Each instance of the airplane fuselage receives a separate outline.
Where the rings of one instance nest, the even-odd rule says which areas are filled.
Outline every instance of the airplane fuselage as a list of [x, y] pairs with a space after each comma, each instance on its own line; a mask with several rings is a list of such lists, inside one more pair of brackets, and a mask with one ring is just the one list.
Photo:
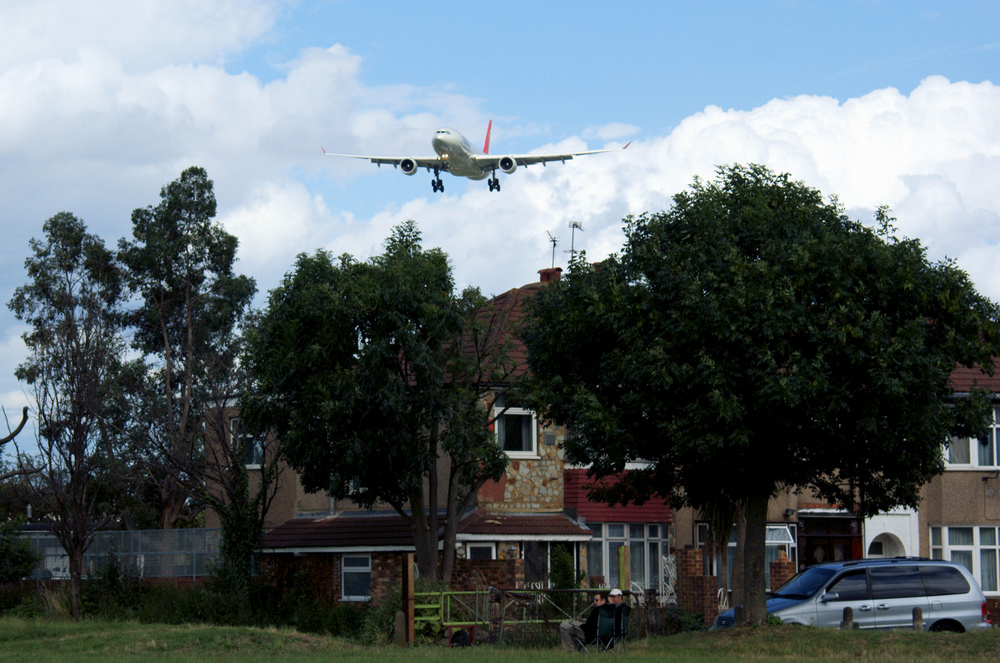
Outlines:
[[470, 158], [474, 154], [483, 154], [472, 146], [470, 142], [458, 132], [452, 129], [444, 128], [438, 130], [432, 140], [432, 146], [438, 156], [448, 164], [448, 172], [456, 176], [460, 176], [475, 180], [485, 179], [489, 173], [485, 171]]
[[610, 149], [604, 149], [552, 154], [491, 154], [490, 139], [492, 124], [490, 120], [482, 152], [476, 148], [457, 131], [447, 128], [438, 129], [432, 140], [432, 147], [437, 155], [433, 157], [383, 156], [326, 153], [328, 156], [366, 159], [378, 165], [391, 165], [410, 177], [422, 168], [433, 173], [432, 188], [433, 192], [444, 192], [444, 184], [440, 177], [440, 172], [448, 172], [454, 176], [477, 180], [488, 179], [489, 191], [500, 191], [500, 182], [497, 171], [510, 175], [519, 167], [558, 161], [563, 163], [578, 156], [614, 151]]

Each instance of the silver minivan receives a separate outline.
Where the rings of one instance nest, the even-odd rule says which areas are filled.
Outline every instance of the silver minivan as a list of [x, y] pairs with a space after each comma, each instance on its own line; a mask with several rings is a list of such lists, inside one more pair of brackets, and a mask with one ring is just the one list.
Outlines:
[[[922, 608], [924, 630], [962, 632], [990, 628], [985, 597], [976, 580], [963, 565], [951, 562], [913, 558], [855, 560], [813, 565], [795, 576], [777, 590], [768, 595], [767, 610], [787, 623], [824, 627], [840, 627], [846, 606], [852, 608], [854, 621], [861, 628], [912, 628], [912, 614], [915, 607]], [[733, 609], [719, 613], [714, 624], [718, 628], [732, 626], [734, 622]]]

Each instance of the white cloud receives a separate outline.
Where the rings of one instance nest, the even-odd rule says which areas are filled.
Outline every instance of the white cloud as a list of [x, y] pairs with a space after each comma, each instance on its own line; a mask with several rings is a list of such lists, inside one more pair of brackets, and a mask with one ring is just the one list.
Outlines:
[[267, 182], [260, 185], [249, 200], [220, 218], [220, 222], [228, 231], [241, 239], [239, 257], [243, 263], [237, 268], [245, 273], [247, 264], [256, 270], [281, 271], [290, 267], [298, 253], [309, 252], [322, 247], [325, 240], [322, 231], [334, 222], [320, 196], [311, 194], [300, 184], [292, 182]]
[[[561, 238], [556, 262], [565, 263], [570, 241], [569, 222], [580, 221], [586, 230], [576, 236], [576, 248], [586, 248], [591, 258], [598, 259], [622, 246], [621, 219], [626, 214], [665, 209], [673, 194], [689, 186], [695, 175], [711, 179], [718, 164], [758, 162], [799, 179], [829, 195], [834, 195], [861, 220], [869, 223], [876, 205], [892, 206], [901, 234], [922, 239], [932, 259], [955, 256], [984, 293], [1000, 300], [1000, 280], [992, 261], [985, 258], [1000, 244], [1000, 192], [994, 184], [1000, 176], [1000, 88], [989, 83], [975, 85], [931, 76], [908, 96], [890, 88], [842, 102], [826, 97], [803, 96], [774, 101], [749, 111], [725, 111], [713, 106], [686, 119], [669, 135], [636, 142], [628, 150], [576, 159], [568, 163], [524, 170], [504, 178], [502, 192], [490, 194], [481, 183], [470, 183], [463, 195], [430, 198], [406, 212], [389, 213], [394, 224], [410, 215], [419, 222], [428, 244], [441, 245], [454, 259], [458, 279], [495, 292], [533, 279], [535, 270], [550, 265], [551, 251], [545, 229]], [[568, 139], [543, 151], [583, 149], [585, 145], [580, 139]], [[384, 213], [370, 220], [384, 238], [388, 227]]]
[[235, 52], [262, 38], [273, 24], [282, 3], [277, 0], [139, 0], [5, 0], [0, 10], [0, 71], [49, 60], [71, 61], [78, 58], [81, 51], [98, 50], [124, 64], [129, 71], [141, 71], [177, 62], [221, 61], [226, 54]]
[[581, 137], [588, 140], [595, 139], [605, 141], [619, 140], [637, 134], [640, 129], [634, 125], [617, 122], [613, 122], [602, 126], [592, 126], [588, 127], [581, 132]]

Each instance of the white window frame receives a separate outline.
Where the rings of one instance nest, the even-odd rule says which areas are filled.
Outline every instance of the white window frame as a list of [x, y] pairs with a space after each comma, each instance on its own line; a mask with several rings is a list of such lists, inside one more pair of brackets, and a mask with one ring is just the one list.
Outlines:
[[530, 428], [530, 438], [531, 450], [517, 451], [504, 450], [508, 457], [514, 459], [539, 459], [538, 422], [534, 411], [525, 408], [515, 407], [505, 407], [504, 398], [501, 394], [494, 404], [492, 417], [494, 421], [494, 436], [497, 444], [503, 451], [503, 442], [500, 438], [500, 430], [506, 426], [501, 426], [501, 418], [507, 416], [529, 416], [531, 421]]
[[[994, 597], [1000, 596], [1000, 575], [998, 567], [1000, 563], [1000, 533], [996, 524], [964, 524], [951, 526], [931, 526], [929, 535], [931, 558], [956, 562], [968, 567], [963, 557], [971, 556], [971, 572], [987, 596]], [[984, 552], [993, 557], [992, 564], [993, 569], [992, 587], [987, 589], [991, 583], [984, 583]], [[957, 542], [954, 530], [963, 530], [971, 528], [973, 536], [972, 544]]]
[[471, 542], [466, 544], [466, 558], [472, 560], [472, 549], [477, 548], [488, 549], [490, 556], [487, 558], [491, 560], [496, 560], [496, 544], [494, 543]]
[[[615, 564], [617, 564], [617, 547], [623, 545], [642, 548], [643, 554], [643, 580], [641, 584], [643, 589], [659, 589], [659, 575], [663, 573], [662, 558], [669, 554], [669, 523], [611, 522], [588, 522], [586, 526], [593, 529], [600, 528], [599, 532], [595, 531], [592, 540], [587, 544], [599, 544], [601, 551], [601, 575], [609, 586], [614, 587], [617, 583], [617, 577], [610, 576], [612, 554], [615, 554]], [[655, 547], [657, 558], [654, 564], [650, 548]], [[655, 527], [656, 536], [651, 535]], [[588, 554], [588, 567], [591, 562]], [[641, 527], [641, 535], [638, 534]]]
[[[779, 551], [783, 550], [788, 558], [797, 566], [797, 526], [792, 523], [768, 523], [766, 527], [765, 550]], [[732, 566], [735, 558], [736, 544], [736, 526], [733, 524], [727, 546], [727, 568], [724, 578], [720, 572], [721, 564], [721, 557], [718, 552], [707, 555], [706, 565], [708, 574], [719, 577], [720, 585], [724, 583], [731, 589]], [[704, 547], [708, 539], [709, 526], [705, 523], [697, 523], [697, 540], [696, 544], [698, 548]], [[770, 586], [770, 568], [769, 563], [765, 563], [765, 575], [766, 589], [770, 591], [778, 588]]]
[[[973, 438], [953, 438], [945, 448], [944, 452], [946, 468], [950, 470], [977, 470], [985, 468], [994, 469], [1000, 468], [1000, 452], [998, 448], [1000, 441], [1000, 407], [994, 406], [992, 410], [993, 414], [985, 444], [981, 443], [979, 439]], [[951, 448], [957, 444], [968, 445], [969, 462], [952, 462]], [[983, 454], [983, 445], [988, 448], [987, 454]], [[991, 452], [992, 459], [988, 458]]]
[[[366, 553], [343, 553], [341, 556], [341, 593], [343, 601], [369, 601], [371, 597], [372, 572], [371, 555]], [[349, 595], [345, 593], [347, 585], [346, 578], [347, 574], [359, 574], [367, 572], [368, 578], [368, 595]], [[367, 566], [354, 566], [348, 567], [345, 562], [349, 559], [363, 559], [367, 562]]]
[[255, 463], [244, 463], [245, 468], [250, 470], [259, 469], [262, 467], [264, 461], [265, 447], [265, 442], [262, 438], [258, 438], [242, 431], [241, 419], [237, 416], [229, 419], [230, 448], [235, 450], [235, 444], [237, 436], [243, 438], [244, 450], [244, 462], [246, 459], [247, 444], [252, 445], [254, 452], [253, 459], [260, 461]]

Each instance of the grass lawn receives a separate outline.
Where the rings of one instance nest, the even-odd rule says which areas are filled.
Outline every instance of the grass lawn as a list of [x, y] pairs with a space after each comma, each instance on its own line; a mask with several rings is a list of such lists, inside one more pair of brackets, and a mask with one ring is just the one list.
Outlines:
[[[517, 649], [509, 647], [479, 646], [463, 650], [424, 645], [404, 650], [389, 647], [368, 648], [331, 638], [286, 630], [188, 625], [175, 626], [95, 621], [70, 622], [65, 620], [0, 618], [0, 658], [4, 663], [18, 661], [171, 661], [238, 661], [242, 663], [290, 661], [378, 661], [382, 663], [419, 663], [423, 661], [453, 660], [469, 663], [538, 663], [571, 656], [554, 649]], [[792, 661], [912, 662], [996, 661], [1000, 647], [1000, 629], [978, 634], [957, 634], [845, 632], [791, 627], [751, 629], [736, 629], [633, 641], [625, 655], [633, 661]]]

